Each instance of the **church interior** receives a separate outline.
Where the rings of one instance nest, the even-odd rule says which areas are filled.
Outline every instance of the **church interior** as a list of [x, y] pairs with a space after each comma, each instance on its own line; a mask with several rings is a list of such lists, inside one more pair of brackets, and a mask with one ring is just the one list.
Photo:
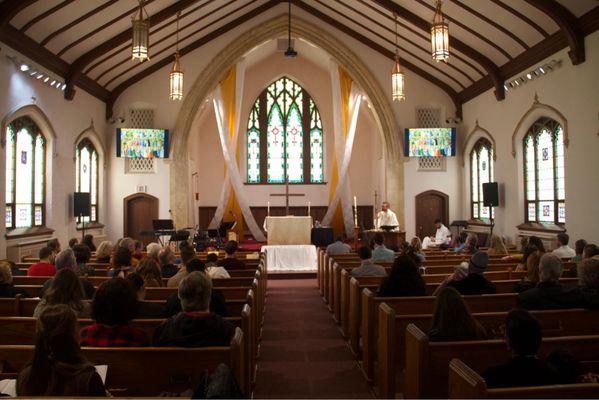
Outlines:
[[0, 2], [0, 212], [6, 216], [0, 227], [0, 393], [12, 396], [61, 396], [275, 398], [595, 398], [599, 396], [599, 162], [599, 6], [598, 0], [6, 0]]

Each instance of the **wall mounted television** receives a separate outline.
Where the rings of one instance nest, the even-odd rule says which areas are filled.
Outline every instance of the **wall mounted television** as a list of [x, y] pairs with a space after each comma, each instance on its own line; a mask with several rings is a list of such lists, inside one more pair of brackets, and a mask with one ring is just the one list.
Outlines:
[[405, 155], [409, 157], [450, 157], [456, 155], [456, 128], [407, 128], [405, 131], [404, 145]]
[[169, 154], [169, 131], [164, 129], [149, 129], [127, 128], [117, 128], [116, 133], [116, 156], [126, 158], [168, 158]]

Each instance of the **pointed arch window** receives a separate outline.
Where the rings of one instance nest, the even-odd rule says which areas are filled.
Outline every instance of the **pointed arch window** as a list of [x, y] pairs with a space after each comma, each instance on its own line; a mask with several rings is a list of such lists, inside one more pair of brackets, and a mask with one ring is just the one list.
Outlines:
[[81, 192], [90, 193], [91, 203], [91, 217], [77, 217], [77, 223], [86, 222], [84, 223], [98, 222], [98, 170], [99, 160], [98, 153], [92, 142], [86, 137], [77, 144], [76, 154], [76, 191]]
[[6, 134], [6, 175], [5, 200], [6, 204], [5, 225], [8, 230], [19, 228], [28, 228], [45, 226], [45, 182], [46, 160], [46, 139], [35, 122], [30, 118], [25, 116], [17, 119], [8, 124]]
[[483, 203], [483, 192], [482, 188], [484, 183], [493, 182], [493, 148], [491, 143], [485, 138], [480, 138], [473, 147], [470, 154], [471, 176], [470, 189], [471, 187], [471, 213], [472, 219], [478, 219], [486, 221], [490, 220], [490, 212], [489, 207], [485, 207]]
[[287, 174], [290, 183], [300, 184], [305, 183], [324, 183], [324, 155], [322, 121], [316, 104], [307, 91], [288, 77], [283, 77], [269, 85], [256, 100], [249, 115], [246, 135], [247, 141], [247, 182], [251, 184], [285, 184]]
[[557, 121], [544, 117], [536, 121], [530, 128], [523, 140], [525, 195], [525, 216], [526, 222], [534, 222], [546, 224], [565, 224], [565, 185], [564, 162], [564, 136], [562, 127]]

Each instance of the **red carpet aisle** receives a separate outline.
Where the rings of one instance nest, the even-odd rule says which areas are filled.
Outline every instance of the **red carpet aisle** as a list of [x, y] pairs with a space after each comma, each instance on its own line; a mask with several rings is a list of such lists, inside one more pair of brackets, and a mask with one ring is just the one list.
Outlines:
[[269, 280], [268, 298], [255, 393], [254, 398], [372, 398], [367, 384], [358, 366], [318, 293], [315, 279], [295, 279], [291, 280]]

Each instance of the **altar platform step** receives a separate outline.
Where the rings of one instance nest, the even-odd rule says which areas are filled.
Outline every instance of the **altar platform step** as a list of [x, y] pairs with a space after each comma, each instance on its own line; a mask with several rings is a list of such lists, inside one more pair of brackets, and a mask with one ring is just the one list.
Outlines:
[[268, 279], [278, 280], [287, 279], [316, 279], [316, 272], [294, 271], [269, 271], [268, 275]]

